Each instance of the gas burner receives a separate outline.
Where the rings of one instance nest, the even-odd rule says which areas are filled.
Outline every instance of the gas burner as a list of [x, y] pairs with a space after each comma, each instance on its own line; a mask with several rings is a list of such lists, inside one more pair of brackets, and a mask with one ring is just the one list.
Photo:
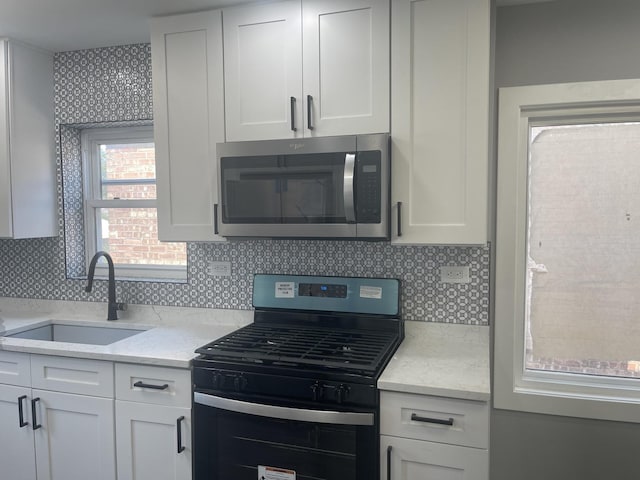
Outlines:
[[397, 334], [381, 331], [358, 331], [345, 329], [314, 327], [302, 325], [282, 325], [267, 323], [253, 323], [196, 350], [206, 360], [234, 359], [254, 363], [263, 363], [284, 362], [290, 365], [302, 365], [310, 367], [327, 368], [343, 367], [350, 370], [373, 372], [378, 369], [384, 355], [397, 338]]

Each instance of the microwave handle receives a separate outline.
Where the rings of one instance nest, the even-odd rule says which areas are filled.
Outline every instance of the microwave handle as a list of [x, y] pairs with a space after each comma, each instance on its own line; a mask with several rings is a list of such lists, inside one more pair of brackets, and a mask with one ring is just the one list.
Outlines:
[[217, 235], [219, 234], [218, 223], [218, 209], [219, 205], [217, 203], [213, 205], [213, 220], [214, 234]]
[[355, 167], [356, 155], [348, 152], [345, 156], [344, 178], [343, 183], [343, 192], [345, 215], [347, 223], [355, 223], [356, 219], [355, 210], [355, 191], [354, 187], [355, 173]]

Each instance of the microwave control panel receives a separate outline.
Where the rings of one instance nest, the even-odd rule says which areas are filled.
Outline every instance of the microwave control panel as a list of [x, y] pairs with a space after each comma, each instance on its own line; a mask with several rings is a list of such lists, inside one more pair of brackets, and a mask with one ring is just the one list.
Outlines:
[[357, 160], [356, 185], [356, 223], [380, 223], [381, 219], [381, 155], [379, 151], [365, 151], [358, 153]]

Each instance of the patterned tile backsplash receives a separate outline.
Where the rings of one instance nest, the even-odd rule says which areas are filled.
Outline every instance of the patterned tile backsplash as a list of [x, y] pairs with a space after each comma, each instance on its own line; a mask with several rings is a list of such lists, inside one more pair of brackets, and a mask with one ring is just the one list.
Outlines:
[[[222, 243], [188, 243], [188, 283], [117, 281], [117, 299], [129, 303], [229, 309], [250, 309], [253, 273], [277, 273], [400, 278], [403, 286], [402, 306], [404, 319], [482, 325], [489, 325], [489, 276], [490, 252], [488, 247], [430, 246], [396, 246], [386, 242], [274, 240], [248, 240]], [[58, 166], [60, 235], [53, 238], [18, 240], [0, 240], [0, 296], [81, 301], [106, 301], [106, 282], [98, 281], [92, 294], [84, 293], [85, 281], [72, 279], [84, 272], [82, 208], [79, 194], [81, 190], [78, 133], [82, 128], [149, 122], [152, 118], [151, 65], [150, 45], [142, 44], [58, 53], [54, 59], [56, 145]], [[443, 265], [470, 265], [471, 282], [467, 284], [444, 284], [439, 282], [439, 268]], [[206, 273], [209, 261], [230, 261], [232, 273], [231, 277], [211, 277]]]

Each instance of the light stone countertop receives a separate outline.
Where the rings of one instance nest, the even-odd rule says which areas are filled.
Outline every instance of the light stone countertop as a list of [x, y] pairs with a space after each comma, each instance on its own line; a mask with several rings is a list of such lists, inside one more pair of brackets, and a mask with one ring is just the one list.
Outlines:
[[489, 344], [490, 332], [488, 327], [427, 322], [405, 321], [405, 338], [385, 369], [378, 381], [378, 389], [472, 400], [488, 401], [490, 397], [490, 363]]
[[[76, 302], [17, 299], [0, 297], [0, 334], [15, 333], [46, 324], [51, 320], [66, 323], [136, 329], [144, 328], [148, 330], [108, 345], [94, 345], [0, 337], [0, 350], [96, 359], [120, 362], [183, 368], [189, 368], [191, 360], [196, 356], [195, 349], [252, 322], [253, 310], [225, 310], [137, 305], [130, 305], [126, 312], [118, 312], [120, 319], [110, 322], [106, 320], [106, 304], [94, 302]], [[489, 328], [428, 322], [406, 321], [405, 326], [405, 338], [378, 380], [378, 388], [384, 390], [487, 401], [490, 397], [489, 364]]]
[[115, 321], [106, 321], [106, 304], [91, 302], [67, 302], [0, 298], [0, 334], [15, 333], [46, 324], [52, 319], [62, 323], [121, 328], [148, 329], [140, 333], [107, 345], [96, 345], [0, 337], [0, 350], [50, 355], [77, 357], [141, 364], [182, 368], [189, 368], [191, 360], [196, 356], [195, 349], [252, 322], [253, 310], [223, 310], [132, 305], [124, 312], [118, 312], [120, 318]]

